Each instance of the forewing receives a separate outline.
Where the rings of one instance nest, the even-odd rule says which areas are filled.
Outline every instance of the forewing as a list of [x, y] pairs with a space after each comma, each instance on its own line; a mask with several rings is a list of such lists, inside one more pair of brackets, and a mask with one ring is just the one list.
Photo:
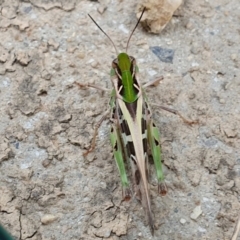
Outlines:
[[151, 210], [151, 206], [148, 186], [147, 175], [147, 170], [146, 166], [147, 160], [147, 125], [143, 108], [143, 99], [141, 95], [136, 102], [130, 104], [124, 102], [120, 99], [117, 100], [119, 108], [117, 113], [121, 117], [119, 121], [121, 130], [121, 135], [123, 140], [123, 144], [125, 145], [127, 153], [127, 158], [129, 159], [132, 170], [132, 176], [133, 176], [136, 188], [136, 192], [141, 199], [142, 204], [147, 213], [148, 219], [152, 231], [153, 233], [154, 227], [153, 218]]

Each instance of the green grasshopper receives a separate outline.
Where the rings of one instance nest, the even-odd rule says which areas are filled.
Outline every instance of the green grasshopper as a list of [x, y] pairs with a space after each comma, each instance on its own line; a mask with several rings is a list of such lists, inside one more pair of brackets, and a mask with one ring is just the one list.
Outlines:
[[[144, 89], [149, 86], [154, 85], [163, 79], [157, 79], [142, 86], [137, 77], [139, 71], [134, 57], [128, 55], [127, 53], [122, 52], [112, 61], [111, 78], [113, 86], [111, 93], [110, 107], [111, 109], [110, 120], [112, 124], [110, 136], [114, 156], [120, 174], [122, 186], [123, 200], [129, 200], [132, 195], [131, 187], [128, 179], [128, 175], [126, 169], [126, 164], [130, 165], [132, 170], [131, 175], [133, 179], [135, 196], [140, 200], [147, 215], [152, 234], [154, 234], [154, 222], [151, 207], [151, 203], [148, 182], [148, 171], [149, 151], [154, 161], [158, 183], [158, 192], [162, 195], [167, 194], [167, 188], [164, 181], [161, 159], [160, 134], [152, 119], [152, 114], [148, 104], [146, 95]], [[101, 124], [107, 115], [105, 114], [95, 128], [95, 133], [90, 148], [83, 154], [85, 156], [94, 149], [98, 130]], [[142, 13], [127, 42], [126, 52], [128, 48], [129, 42], [144, 13], [145, 9], [143, 9]], [[110, 90], [94, 85], [76, 83], [81, 87], [91, 87], [108, 91]], [[89, 16], [97, 26], [109, 39], [117, 52], [117, 50], [112, 40], [95, 21], [89, 14]], [[159, 105], [159, 107], [178, 115], [187, 122], [189, 122], [176, 111]]]

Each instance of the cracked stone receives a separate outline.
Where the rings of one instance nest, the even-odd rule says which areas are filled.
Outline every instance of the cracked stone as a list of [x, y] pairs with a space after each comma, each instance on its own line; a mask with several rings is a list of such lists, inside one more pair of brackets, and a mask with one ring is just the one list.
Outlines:
[[117, 236], [125, 235], [127, 233], [127, 229], [128, 215], [127, 213], [120, 213], [114, 220], [113, 222], [114, 224], [112, 231], [116, 233]]
[[48, 51], [48, 46], [47, 42], [42, 42], [40, 46], [39, 47], [40, 52], [45, 53], [49, 52]]
[[19, 211], [15, 209], [15, 211], [11, 212], [8, 214], [2, 214], [1, 217], [1, 222], [3, 222], [9, 232], [11, 232], [12, 236], [16, 238], [13, 239], [19, 239], [19, 237], [21, 230], [20, 220], [19, 219], [20, 215]]
[[105, 240], [119, 240], [119, 237], [117, 236], [110, 236], [110, 237]]
[[204, 167], [208, 168], [211, 171], [215, 173], [218, 168], [221, 158], [222, 157], [216, 154], [216, 150], [214, 149], [209, 149], [206, 154], [204, 160]]
[[31, 169], [20, 169], [16, 167], [12, 167], [11, 172], [8, 173], [8, 176], [12, 178], [16, 178], [21, 179], [27, 181], [29, 181], [31, 178], [33, 174], [33, 170]]
[[16, 19], [18, 18], [14, 19], [11, 21], [12, 26], [13, 25], [18, 26], [21, 31], [22, 31], [29, 27], [29, 25], [28, 21], [27, 21], [20, 19]]
[[226, 177], [227, 175], [226, 173], [227, 169], [225, 168], [223, 169], [219, 169], [217, 172], [216, 183], [220, 186], [222, 186], [230, 181], [231, 180]]
[[31, 76], [35, 76], [39, 73], [41, 73], [42, 69], [42, 54], [41, 56], [38, 52], [34, 52], [31, 56], [31, 60], [32, 59], [29, 63], [24, 69], [27, 73], [27, 74]]
[[51, 206], [56, 204], [60, 199], [57, 198], [56, 194], [52, 194], [48, 195], [47, 196], [45, 195], [38, 200], [38, 204], [43, 207]]
[[38, 186], [34, 187], [34, 188], [31, 193], [31, 199], [37, 200], [41, 198], [44, 194], [44, 189], [42, 187]]
[[107, 238], [110, 237], [111, 233], [111, 230], [106, 228], [100, 228], [99, 230], [95, 232], [95, 235], [99, 237]]
[[57, 62], [57, 63], [54, 64], [53, 67], [54, 70], [59, 71], [61, 70], [61, 64]]
[[58, 123], [54, 123], [52, 130], [51, 134], [52, 133], [54, 135], [59, 133], [63, 131], [63, 130], [60, 124]]
[[5, 63], [9, 57], [9, 54], [7, 50], [0, 45], [0, 62]]
[[5, 160], [7, 160], [10, 156], [12, 151], [11, 150], [9, 146], [9, 143], [7, 139], [2, 139], [2, 142], [0, 144], [0, 163]]
[[20, 218], [21, 224], [21, 228], [22, 226], [21, 233], [21, 238], [24, 239], [31, 238], [37, 230], [37, 228], [34, 222], [36, 222], [32, 219], [29, 219], [27, 216], [23, 215], [22, 214]]
[[0, 20], [0, 27], [3, 28], [8, 28], [11, 24], [11, 20], [7, 19], [8, 18], [4, 18]]
[[195, 187], [199, 185], [201, 179], [202, 173], [195, 170], [191, 170], [193, 171], [188, 171], [187, 174], [187, 176], [193, 186]]
[[96, 228], [100, 228], [102, 225], [102, 213], [100, 212], [96, 212], [92, 215], [92, 219], [91, 224], [92, 225]]
[[70, 121], [72, 117], [72, 115], [70, 114], [65, 114], [64, 116], [60, 116], [58, 120], [60, 123], [66, 123]]
[[57, 156], [57, 160], [60, 161], [62, 161], [64, 157], [64, 154], [63, 153], [59, 153]]
[[9, 56], [7, 61], [5, 65], [5, 69], [9, 72], [14, 72], [16, 70], [15, 67], [16, 66], [13, 66], [14, 61], [15, 63], [16, 58], [14, 53], [11, 53], [10, 56]]
[[0, 189], [1, 194], [0, 195], [0, 211], [8, 211], [8, 206], [9, 204], [12, 200], [14, 196], [13, 192], [11, 191], [13, 190], [11, 190], [5, 186], [1, 186]]
[[51, 73], [50, 73], [45, 69], [44, 69], [41, 74], [42, 78], [46, 80], [50, 80], [52, 76]]
[[40, 135], [38, 139], [38, 146], [41, 148], [48, 148], [50, 146], [50, 142], [48, 138], [46, 136], [42, 135]]
[[10, 65], [6, 65], [6, 69], [5, 67], [6, 71], [11, 72], [15, 72], [16, 70], [15, 66]]
[[221, 189], [228, 190], [232, 189], [234, 186], [235, 185], [234, 180], [230, 180], [230, 181], [222, 186]]
[[12, 19], [16, 17], [16, 8], [13, 6], [10, 5], [8, 6], [3, 7], [1, 12], [2, 14], [2, 16], [6, 17], [4, 18]]
[[64, 1], [62, 2], [62, 6], [63, 10], [67, 11], [71, 11], [75, 8], [76, 2], [75, 0], [67, 0], [69, 1]]
[[53, 48], [55, 51], [58, 50], [59, 46], [59, 43], [55, 41], [52, 39], [51, 38], [48, 42], [48, 45], [53, 47]]
[[240, 178], [239, 177], [235, 179], [234, 182], [234, 188], [233, 189], [238, 192], [238, 195], [240, 195]]
[[111, 208], [106, 210], [106, 209], [107, 208], [103, 209], [107, 211], [103, 211], [103, 217], [102, 222], [110, 222], [114, 220], [116, 216], [116, 208], [114, 207]]
[[47, 94], [49, 85], [46, 81], [41, 81], [40, 79], [39, 83], [40, 81], [38, 88], [36, 92], [38, 96], [39, 95]]
[[21, 65], [26, 66], [31, 60], [29, 55], [25, 52], [20, 51], [16, 53], [16, 59]]
[[225, 128], [224, 131], [225, 135], [229, 138], [235, 138], [237, 135], [237, 133], [235, 129]]
[[40, 107], [40, 103], [41, 103], [40, 99], [36, 96], [32, 94], [24, 94], [26, 95], [19, 96], [16, 100], [16, 102], [19, 104], [16, 106], [23, 114], [27, 115], [31, 115], [36, 112], [39, 107]]
[[193, 53], [195, 55], [199, 53], [201, 51], [201, 47], [196, 43], [192, 43], [192, 46], [190, 50], [192, 54]]
[[6, 72], [6, 68], [2, 65], [0, 65], [0, 75], [4, 75]]
[[42, 8], [48, 11], [49, 10], [55, 8], [60, 8], [66, 11], [70, 11], [74, 9], [76, 4], [75, 0], [70, 0], [66, 1], [62, 0], [58, 1], [52, 1], [36, 0], [30, 0], [30, 1], [34, 6]]
[[[91, 230], [96, 236], [101, 237], [107, 238], [110, 237], [111, 233], [112, 232], [116, 234], [118, 236], [125, 235], [127, 232], [128, 214], [124, 212], [122, 212], [117, 215], [115, 213], [115, 217], [113, 220], [109, 221], [102, 221], [107, 219], [103, 218], [100, 215], [102, 214], [98, 213], [93, 213], [96, 214], [96, 219], [98, 219], [98, 221], [94, 223], [97, 224], [98, 227], [92, 228]], [[104, 211], [104, 216], [108, 216], [105, 213], [109, 211]], [[93, 223], [92, 226], [94, 226]]]
[[16, 123], [15, 125], [12, 125], [7, 128], [5, 134], [7, 135], [5, 135], [8, 140], [12, 139], [16, 140], [21, 141], [25, 139], [26, 139], [27, 136], [24, 131], [22, 127]]

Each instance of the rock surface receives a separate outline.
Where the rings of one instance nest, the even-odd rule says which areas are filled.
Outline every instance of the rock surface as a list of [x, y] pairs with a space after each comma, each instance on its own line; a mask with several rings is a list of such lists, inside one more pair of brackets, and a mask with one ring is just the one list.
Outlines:
[[[154, 120], [161, 133], [162, 156], [168, 189], [168, 194], [164, 197], [158, 196], [154, 168], [150, 162], [150, 187], [152, 206], [155, 219], [155, 234], [152, 238], [142, 207], [136, 199], [122, 203], [122, 191], [118, 171], [113, 158], [109, 138], [109, 125], [107, 120], [99, 127], [96, 149], [84, 159], [83, 154], [89, 146], [94, 132], [94, 127], [108, 108], [109, 94], [93, 89], [79, 88], [74, 82], [95, 84], [105, 88], [112, 88], [109, 74], [112, 59], [116, 57], [114, 49], [107, 39], [88, 17], [88, 12], [114, 41], [118, 51], [124, 51], [129, 36], [137, 21], [135, 15], [136, 3], [129, 1], [111, 1], [106, 0], [92, 1], [62, 1], [34, 0], [26, 1], [13, 0], [0, 2], [0, 99], [1, 103], [0, 114], [0, 221], [12, 234], [18, 240], [31, 239], [35, 240], [92, 239], [126, 240], [141, 239], [185, 240], [216, 239], [230, 239], [234, 229], [240, 207], [240, 127], [240, 92], [239, 21], [240, 17], [239, 0], [228, 1], [224, 0], [208, 1], [200, 0], [184, 2], [160, 35], [147, 34], [140, 25], [133, 36], [127, 52], [136, 58], [139, 68], [139, 80], [144, 83], [159, 77], [165, 77], [157, 87], [147, 89], [148, 102], [170, 107], [177, 110], [188, 119], [199, 120], [198, 124], [190, 126], [186, 124], [177, 116], [152, 106]], [[171, 61], [161, 60], [165, 55], [158, 51], [157, 55], [150, 50], [154, 47], [171, 51]], [[197, 206], [201, 206], [201, 210], [191, 219], [191, 214]]]

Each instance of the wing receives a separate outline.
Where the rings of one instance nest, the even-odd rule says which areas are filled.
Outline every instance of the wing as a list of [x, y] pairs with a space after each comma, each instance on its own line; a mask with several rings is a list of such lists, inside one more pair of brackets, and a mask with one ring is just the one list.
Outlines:
[[146, 168], [147, 160], [147, 127], [145, 110], [143, 106], [143, 98], [141, 94], [134, 103], [126, 103], [120, 99], [117, 99], [117, 103], [120, 128], [121, 128], [121, 135], [123, 140], [123, 144], [125, 145], [127, 153], [126, 153], [132, 169], [132, 174], [136, 188], [136, 192], [139, 193], [139, 197], [146, 212], [147, 212], [148, 220], [152, 233], [154, 230], [154, 224], [152, 212], [147, 178], [147, 166]]

